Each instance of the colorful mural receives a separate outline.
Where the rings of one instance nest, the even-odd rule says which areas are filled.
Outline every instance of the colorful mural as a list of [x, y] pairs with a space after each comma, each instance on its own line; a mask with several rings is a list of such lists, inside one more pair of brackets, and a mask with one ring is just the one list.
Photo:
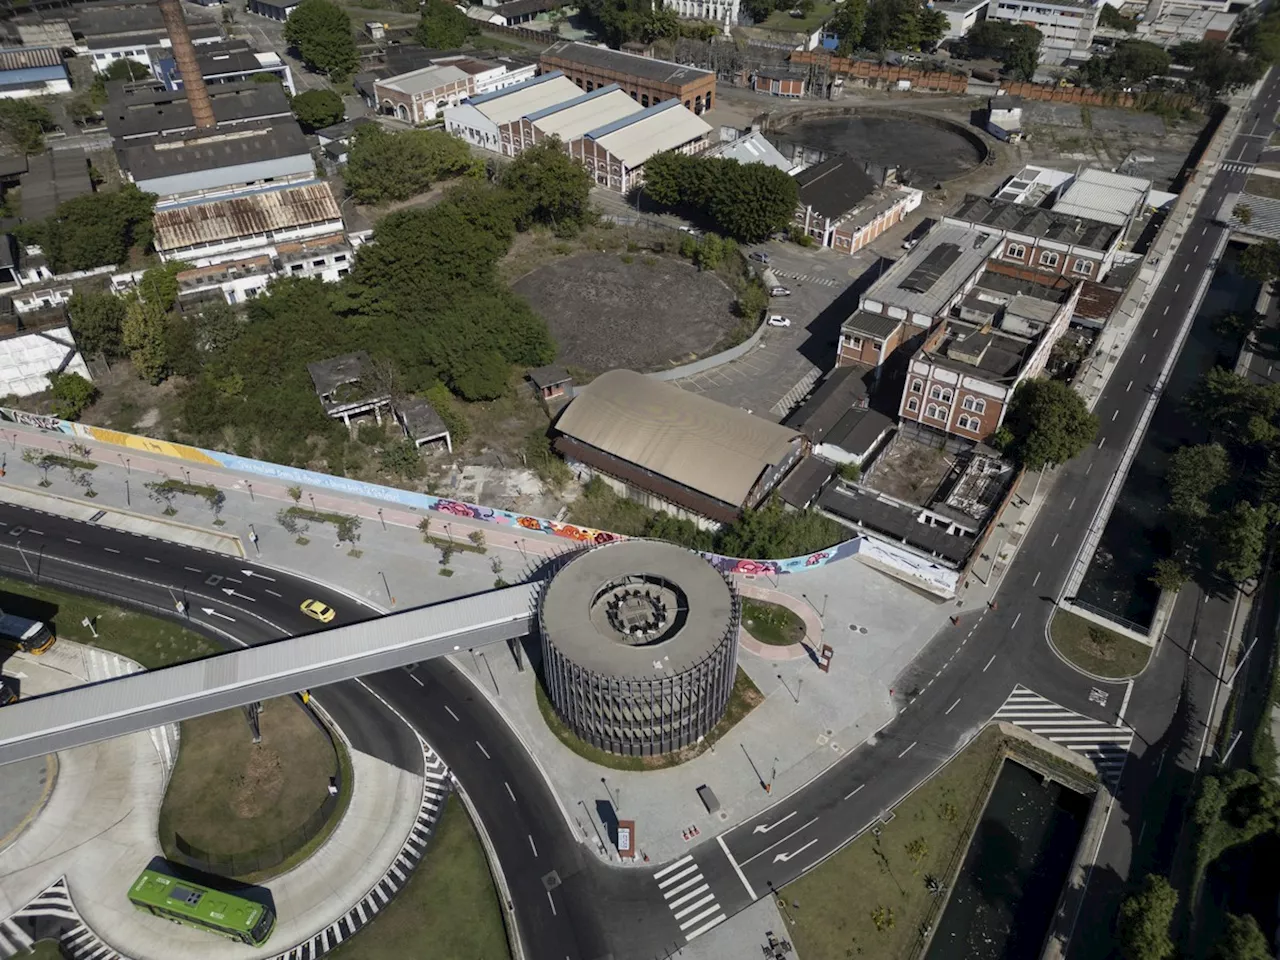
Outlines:
[[[583, 544], [605, 543], [626, 538], [611, 532], [501, 510], [491, 507], [361, 481], [125, 433], [26, 412], [0, 406], [0, 420], [127, 449], [166, 456], [303, 486], [393, 503], [415, 510], [423, 510], [562, 538]], [[725, 574], [775, 577], [799, 573], [855, 556], [862, 550], [867, 538], [857, 537], [822, 551], [785, 559], [746, 559], [704, 554], [710, 562]]]

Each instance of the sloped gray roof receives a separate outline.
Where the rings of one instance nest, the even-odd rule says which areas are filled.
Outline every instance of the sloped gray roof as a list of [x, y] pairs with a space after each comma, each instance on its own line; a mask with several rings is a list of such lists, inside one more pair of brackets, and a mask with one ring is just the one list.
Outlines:
[[742, 505], [764, 470], [784, 459], [801, 436], [797, 430], [784, 427], [743, 411], [626, 369], [607, 371], [578, 393], [555, 425], [561, 433], [727, 504]]

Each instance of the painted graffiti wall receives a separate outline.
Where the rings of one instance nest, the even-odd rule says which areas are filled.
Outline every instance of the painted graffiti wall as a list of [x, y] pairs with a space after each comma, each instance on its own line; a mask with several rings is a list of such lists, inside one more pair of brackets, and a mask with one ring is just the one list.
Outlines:
[[[371, 483], [135, 435], [0, 406], [0, 420], [129, 450], [156, 454], [302, 486], [388, 502], [413, 509], [429, 511], [562, 538], [579, 543], [604, 543], [625, 538], [618, 534], [451, 499]], [[757, 575], [773, 577], [799, 573], [863, 554], [944, 595], [954, 595], [959, 574], [872, 537], [860, 536], [827, 549], [803, 556], [781, 559], [745, 559], [703, 554], [718, 570], [728, 575]]]

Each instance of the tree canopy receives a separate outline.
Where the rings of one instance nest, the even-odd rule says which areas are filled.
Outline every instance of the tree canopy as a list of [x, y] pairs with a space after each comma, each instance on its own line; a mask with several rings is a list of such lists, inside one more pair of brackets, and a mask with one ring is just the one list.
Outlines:
[[440, 130], [410, 130], [399, 132], [389, 131], [376, 124], [365, 124], [357, 130], [350, 144], [344, 178], [348, 190], [360, 203], [371, 204], [405, 200], [425, 192], [438, 180], [453, 178], [478, 169], [478, 162], [471, 154], [465, 142]]
[[[1260, 78], [1270, 57], [1266, 55], [1242, 56], [1234, 49], [1219, 41], [1205, 39], [1180, 43], [1171, 51], [1174, 62], [1190, 67], [1192, 71], [1190, 81], [1193, 87], [1206, 96], [1214, 98], [1254, 82]], [[1280, 45], [1280, 34], [1264, 34], [1257, 38], [1260, 43], [1269, 43], [1272, 35]]]
[[98, 392], [96, 386], [77, 372], [49, 374], [51, 389], [52, 411], [55, 416], [65, 420], [77, 420], [82, 412], [95, 400]]
[[294, 9], [285, 23], [285, 39], [296, 48], [302, 61], [312, 70], [324, 73], [335, 79], [344, 79], [354, 73], [358, 59], [349, 16], [343, 8], [330, 0], [303, 0]]
[[1268, 283], [1280, 277], [1280, 242], [1269, 239], [1258, 243], [1250, 244], [1240, 256], [1239, 267], [1242, 274], [1246, 277], [1260, 283]]
[[1007, 453], [1028, 469], [1037, 470], [1046, 466], [1062, 464], [1079, 454], [1096, 436], [1099, 424], [1098, 417], [1089, 411], [1082, 397], [1067, 384], [1060, 381], [1036, 378], [1022, 382], [1015, 391], [1002, 429], [998, 435]]
[[123, 57], [112, 61], [102, 73], [103, 79], [107, 81], [137, 81], [152, 78], [152, 72], [147, 65], [127, 57]]
[[44, 133], [54, 129], [55, 125], [51, 114], [42, 104], [25, 99], [2, 99], [0, 103], [0, 138], [25, 154], [40, 153], [44, 148]]
[[415, 32], [416, 41], [428, 49], [446, 50], [455, 49], [462, 46], [468, 39], [479, 34], [479, 27], [476, 21], [467, 16], [447, 0], [428, 0], [422, 8], [422, 15]]
[[663, 5], [660, 0], [584, 0], [579, 5], [579, 9], [597, 28], [603, 40], [611, 46], [617, 47], [626, 42], [635, 41], [648, 43], [660, 39], [674, 39], [680, 34], [680, 23], [673, 10]]
[[152, 213], [157, 196], [139, 190], [131, 183], [113, 191], [90, 193], [64, 201], [46, 221], [23, 224], [21, 230], [23, 240], [40, 246], [55, 272], [86, 270], [108, 265], [127, 263], [130, 250], [134, 245], [144, 250], [152, 241]]
[[308, 133], [340, 122], [345, 117], [345, 107], [341, 97], [331, 89], [317, 89], [304, 92], [292, 98], [291, 106], [296, 118]]
[[1119, 953], [1123, 960], [1171, 960], [1175, 955], [1175, 946], [1169, 932], [1178, 900], [1177, 893], [1165, 878], [1148, 873], [1139, 889], [1121, 904], [1118, 922]]
[[1040, 31], [1028, 25], [995, 19], [987, 19], [979, 22], [967, 34], [965, 44], [969, 56], [988, 56], [1000, 59], [1005, 69], [1021, 80], [1030, 81], [1034, 76], [1039, 60], [1039, 52], [1043, 37]]
[[1274, 960], [1274, 952], [1254, 917], [1250, 914], [1239, 916], [1229, 913], [1226, 918], [1226, 929], [1221, 940], [1216, 944], [1212, 956], [1213, 960]]
[[574, 232], [591, 219], [589, 198], [593, 180], [585, 167], [562, 149], [559, 139], [553, 136], [523, 151], [503, 172], [501, 182], [513, 202], [515, 223], [522, 230], [536, 224], [549, 225], [560, 231]]
[[743, 242], [759, 242], [791, 222], [798, 203], [798, 189], [793, 178], [773, 167], [763, 164], [742, 164], [733, 159], [696, 157], [667, 151], [652, 157], [646, 162], [644, 191], [652, 200], [665, 206], [682, 208], [709, 218], [718, 232]]
[[826, 27], [839, 38], [837, 53], [846, 56], [859, 49], [899, 52], [934, 49], [944, 36], [949, 25], [946, 14], [914, 0], [845, 0], [837, 9]]
[[1101, 88], [1142, 82], [1152, 77], [1166, 74], [1172, 61], [1170, 54], [1161, 47], [1148, 41], [1138, 40], [1125, 40], [1117, 44], [1109, 57], [1094, 56], [1080, 68], [1081, 79], [1088, 86]]
[[71, 329], [81, 351], [87, 355], [102, 355], [113, 358], [123, 355], [122, 336], [122, 325], [125, 313], [125, 304], [121, 298], [107, 292], [77, 291], [68, 303], [68, 313]]

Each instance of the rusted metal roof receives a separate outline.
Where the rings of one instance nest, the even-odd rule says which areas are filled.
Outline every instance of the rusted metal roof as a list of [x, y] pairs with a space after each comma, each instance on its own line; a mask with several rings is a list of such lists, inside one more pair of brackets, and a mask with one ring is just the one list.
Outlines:
[[49, 47], [34, 47], [32, 48], [6, 48], [0, 49], [0, 71], [7, 71], [41, 67], [62, 66], [62, 58], [56, 49]]
[[157, 211], [154, 218], [156, 245], [159, 250], [173, 250], [261, 234], [270, 234], [281, 230], [342, 219], [339, 208], [328, 184], [314, 183], [267, 192]]

